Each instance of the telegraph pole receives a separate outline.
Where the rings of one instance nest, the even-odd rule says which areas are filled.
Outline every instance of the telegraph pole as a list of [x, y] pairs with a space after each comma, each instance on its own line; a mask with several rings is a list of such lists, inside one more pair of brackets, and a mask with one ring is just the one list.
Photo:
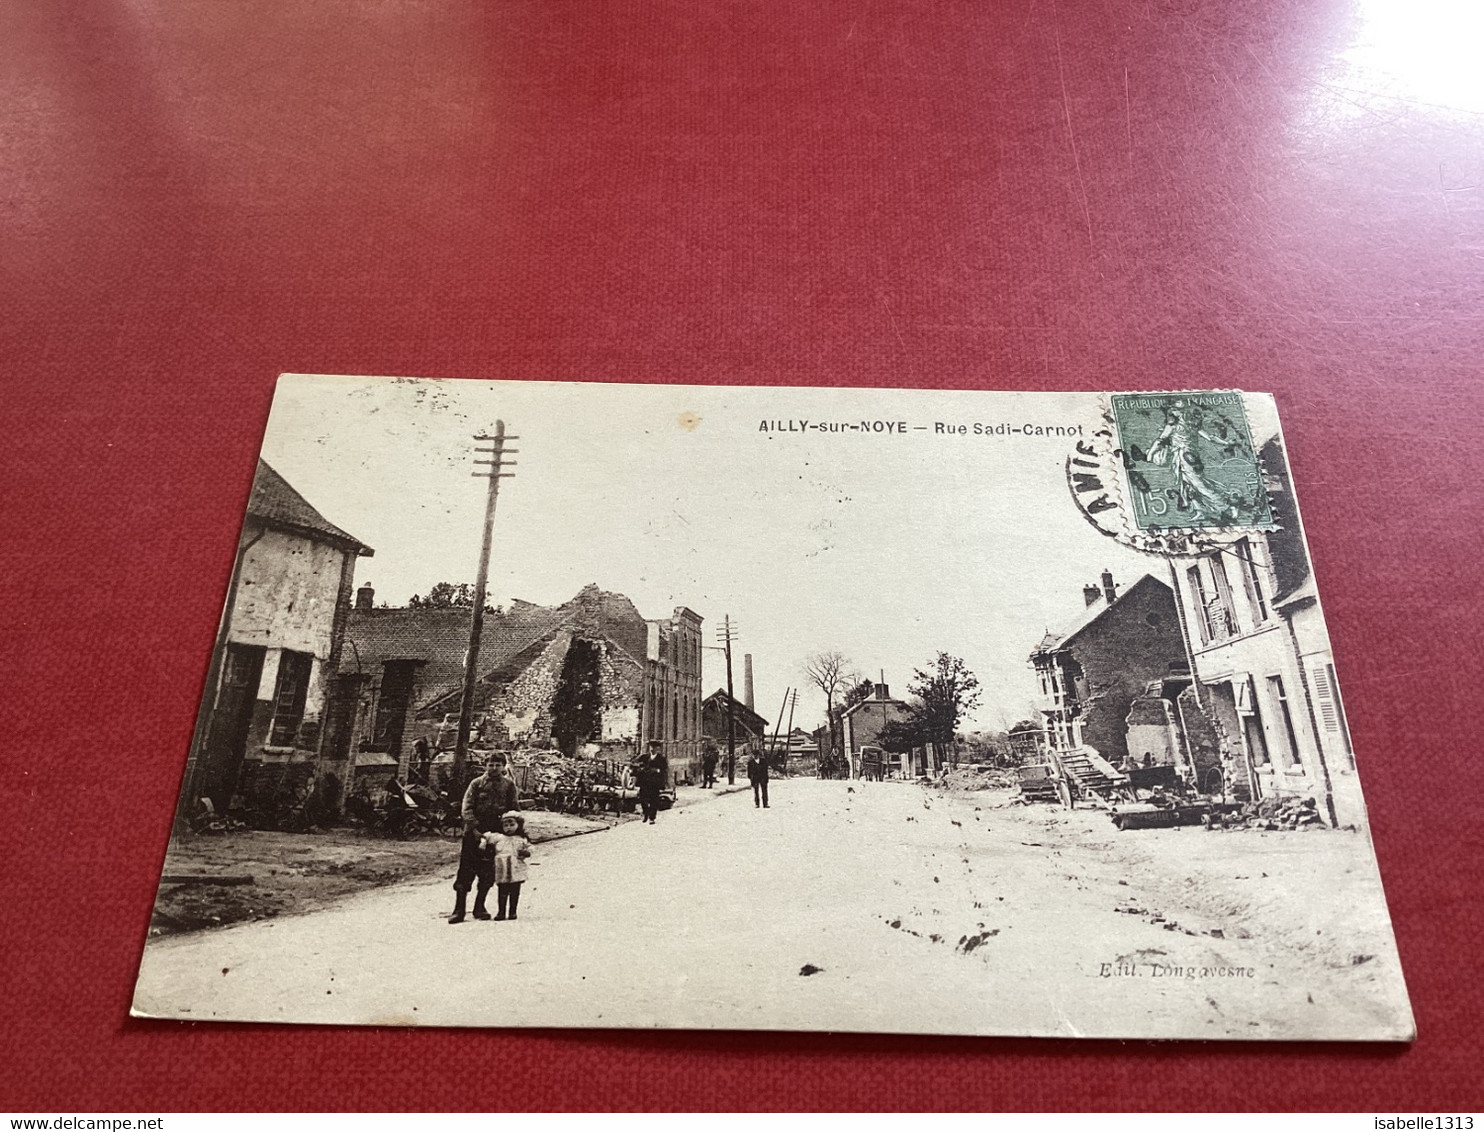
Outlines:
[[494, 436], [481, 434], [472, 438], [478, 443], [493, 442], [492, 448], [475, 448], [476, 455], [486, 455], [491, 459], [476, 459], [475, 463], [489, 468], [488, 472], [474, 471], [472, 477], [489, 479], [481, 548], [475, 585], [469, 644], [465, 661], [465, 668], [453, 767], [454, 790], [463, 790], [472, 716], [492, 542], [492, 533], [501, 478], [511, 478], [515, 473], [502, 470], [517, 464], [504, 458], [517, 450], [505, 448], [506, 441], [519, 438], [506, 435], [504, 420], [497, 420]]
[[786, 688], [780, 706], [780, 710], [772, 737], [765, 744], [765, 756], [771, 761], [777, 752], [780, 737], [783, 731], [783, 721], [789, 706], [790, 697], [794, 694], [794, 689]]
[[791, 692], [788, 716], [788, 728], [784, 736], [783, 761], [782, 772], [787, 776], [788, 756], [791, 747], [791, 740], [793, 725], [794, 712], [797, 702], [797, 688], [793, 688]]
[[782, 731], [783, 721], [792, 689], [786, 688], [780, 705], [780, 709], [774, 732], [770, 740], [765, 734], [764, 754], [766, 758], [771, 759], [775, 753], [777, 748], [779, 737]]
[[729, 785], [735, 785], [735, 703], [733, 691], [732, 643], [734, 639], [734, 628], [730, 621], [729, 615], [725, 615], [723, 626], [718, 628], [718, 637], [722, 642], [726, 658], [728, 708], [728, 748], [727, 769]]

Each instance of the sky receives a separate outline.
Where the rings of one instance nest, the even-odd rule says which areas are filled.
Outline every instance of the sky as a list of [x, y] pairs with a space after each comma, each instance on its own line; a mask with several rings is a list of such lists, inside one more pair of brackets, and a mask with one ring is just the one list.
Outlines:
[[[824, 699], [802, 672], [810, 655], [836, 648], [860, 671], [905, 698], [914, 668], [928, 667], [939, 650], [961, 657], [982, 684], [982, 705], [962, 726], [998, 729], [1032, 714], [1036, 692], [1028, 657], [1045, 632], [1071, 624], [1083, 607], [1082, 588], [1108, 569], [1121, 588], [1165, 566], [1095, 531], [1074, 506], [1063, 471], [1076, 437], [974, 431], [974, 425], [1099, 427], [1098, 394], [420, 380], [285, 375], [278, 384], [262, 454], [321, 514], [376, 550], [357, 564], [356, 582], [373, 584], [377, 603], [400, 605], [441, 581], [474, 581], [488, 481], [474, 477], [475, 436], [504, 419], [517, 465], [501, 484], [490, 569], [489, 598], [560, 605], [589, 583], [628, 595], [646, 618], [667, 617], [682, 604], [702, 615], [708, 646], [726, 614], [735, 624], [734, 677], [742, 696], [742, 653], [754, 656], [757, 711], [773, 720], [789, 687], [799, 688], [794, 723], [811, 729], [824, 719]], [[705, 653], [703, 691], [726, 686], [722, 653]], [[817, 425], [865, 422], [874, 430], [823, 431]]]

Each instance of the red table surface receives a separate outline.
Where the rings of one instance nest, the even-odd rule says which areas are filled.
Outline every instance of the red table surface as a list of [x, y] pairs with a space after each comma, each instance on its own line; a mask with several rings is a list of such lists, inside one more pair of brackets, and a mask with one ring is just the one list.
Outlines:
[[[0, 592], [6, 780], [0, 1106], [28, 1110], [557, 1107], [1291, 1108], [1446, 1109], [1481, 1105], [1480, 903], [1479, 630], [1484, 311], [1484, 102], [1473, 67], [1458, 70], [1458, 29], [1418, 22], [1394, 58], [1352, 46], [1396, 27], [1389, 0], [986, 0], [982, 2], [687, 0], [236, 1], [18, 0], [0, 7], [0, 353], [5, 381]], [[280, 372], [1035, 389], [1242, 387], [1276, 392], [1286, 425], [1420, 1035], [1415, 1046], [1168, 1044], [690, 1033], [389, 1031], [153, 1024], [126, 1017], [179, 779], [275, 376]]]

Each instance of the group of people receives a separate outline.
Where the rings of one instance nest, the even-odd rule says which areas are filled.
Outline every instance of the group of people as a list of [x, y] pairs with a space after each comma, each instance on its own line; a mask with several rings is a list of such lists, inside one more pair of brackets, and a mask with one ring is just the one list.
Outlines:
[[[746, 766], [748, 778], [753, 790], [755, 807], [768, 809], [769, 766], [765, 755], [754, 749], [748, 759]], [[708, 745], [704, 751], [702, 761], [703, 777], [702, 788], [710, 789], [716, 785], [716, 771], [719, 760], [718, 750]]]
[[[518, 794], [504, 755], [492, 754], [484, 772], [470, 782], [461, 805], [464, 827], [458, 870], [454, 884], [456, 902], [449, 924], [463, 923], [468, 916], [467, 899], [472, 887], [476, 894], [472, 914], [476, 920], [517, 920], [521, 886], [527, 878], [527, 862], [532, 852], [522, 815], [517, 810]], [[491, 887], [497, 890], [497, 911], [492, 916], [485, 904]]]
[[[467, 919], [503, 921], [517, 919], [521, 887], [528, 877], [527, 861], [533, 855], [523, 816], [518, 811], [518, 793], [504, 754], [492, 753], [483, 773], [471, 780], [462, 801], [463, 834], [455, 883], [456, 904], [447, 922], [458, 925]], [[669, 772], [662, 744], [655, 741], [633, 767], [643, 823], [654, 824], [661, 807]], [[765, 756], [755, 751], [747, 761], [747, 774], [753, 790], [755, 807], [768, 808], [769, 767]], [[718, 753], [711, 748], [703, 758], [704, 787], [714, 786]], [[492, 915], [485, 902], [492, 887], [497, 893], [497, 910]], [[475, 896], [472, 910], [467, 906], [471, 889]]]

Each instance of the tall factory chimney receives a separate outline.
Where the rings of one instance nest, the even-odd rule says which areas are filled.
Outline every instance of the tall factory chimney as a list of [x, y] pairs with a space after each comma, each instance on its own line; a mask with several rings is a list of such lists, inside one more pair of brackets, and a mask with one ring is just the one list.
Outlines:
[[744, 654], [744, 701], [747, 708], [755, 711], [753, 665], [751, 654]]

